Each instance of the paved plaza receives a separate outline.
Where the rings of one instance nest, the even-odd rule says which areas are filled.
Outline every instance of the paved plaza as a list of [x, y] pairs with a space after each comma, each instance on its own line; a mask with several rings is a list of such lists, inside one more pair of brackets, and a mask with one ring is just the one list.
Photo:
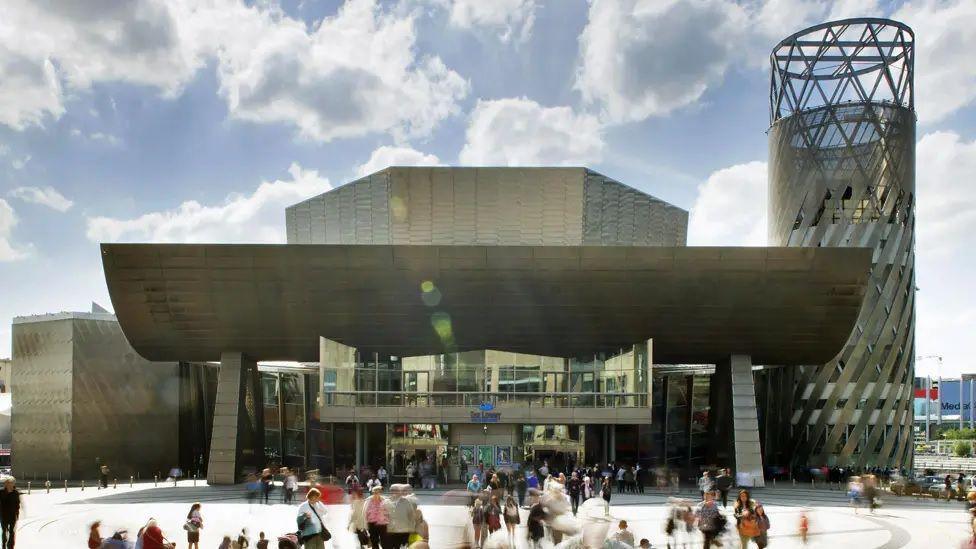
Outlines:
[[[24, 509], [18, 528], [18, 548], [84, 547], [89, 523], [101, 519], [103, 537], [120, 527], [133, 533], [150, 517], [155, 517], [168, 537], [182, 547], [187, 547], [182, 527], [190, 502], [201, 501], [206, 526], [201, 535], [201, 548], [216, 549], [223, 535], [235, 534], [246, 526], [253, 543], [261, 529], [272, 538], [294, 529], [295, 507], [276, 502], [270, 505], [248, 504], [241, 487], [211, 487], [186, 481], [177, 487], [145, 485], [104, 490], [71, 488], [66, 492], [62, 489], [46, 493], [42, 488], [24, 496]], [[862, 549], [927, 548], [957, 547], [966, 536], [967, 522], [962, 504], [890, 497], [884, 498], [884, 506], [873, 515], [863, 512], [856, 514], [847, 506], [842, 492], [838, 490], [781, 488], [758, 491], [754, 496], [764, 503], [771, 519], [770, 546], [776, 548], [803, 547], [796, 531], [800, 514], [805, 508], [810, 518], [810, 535], [806, 547], [821, 548], [857, 547]], [[613, 519], [626, 519], [638, 540], [643, 537], [650, 539], [654, 547], [667, 547], [663, 529], [667, 509], [664, 495], [614, 495], [611, 511]], [[464, 507], [444, 504], [439, 491], [419, 494], [422, 509], [431, 527], [432, 548], [450, 547], [449, 540], [457, 539], [468, 522]], [[347, 505], [330, 506], [327, 522], [333, 532], [344, 532], [348, 517]], [[337, 536], [335, 548], [356, 547]], [[524, 512], [523, 527], [519, 529], [520, 548], [525, 547]], [[738, 547], [738, 540], [726, 543], [725, 547]]]

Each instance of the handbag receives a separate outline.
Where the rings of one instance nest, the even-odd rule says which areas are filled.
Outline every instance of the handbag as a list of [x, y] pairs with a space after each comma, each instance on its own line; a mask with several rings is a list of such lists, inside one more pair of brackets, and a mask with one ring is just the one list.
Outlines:
[[321, 536], [324, 541], [328, 541], [332, 538], [331, 534], [318, 514], [313, 504], [310, 504], [309, 506], [313, 513], [320, 523], [322, 530], [318, 533], [307, 536], [303, 536], [301, 541], [304, 543], [309, 540], [313, 539], [317, 536]]

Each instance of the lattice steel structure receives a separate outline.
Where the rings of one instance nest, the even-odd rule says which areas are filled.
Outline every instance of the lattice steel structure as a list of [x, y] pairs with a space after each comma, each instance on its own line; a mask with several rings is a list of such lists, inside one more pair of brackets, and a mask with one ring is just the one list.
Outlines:
[[[766, 441], [791, 441], [768, 443], [765, 451], [798, 465], [909, 466], [912, 458], [912, 387], [914, 364], [914, 173], [915, 121], [913, 90], [914, 33], [907, 25], [886, 19], [860, 18], [826, 23], [807, 28], [783, 40], [772, 50], [770, 98], [769, 227], [770, 244], [794, 246], [871, 247], [874, 251], [869, 289], [855, 328], [842, 352], [826, 365], [766, 372], [766, 389], [759, 392], [768, 401], [763, 426]], [[783, 394], [775, 388], [792, 388], [792, 394]]]

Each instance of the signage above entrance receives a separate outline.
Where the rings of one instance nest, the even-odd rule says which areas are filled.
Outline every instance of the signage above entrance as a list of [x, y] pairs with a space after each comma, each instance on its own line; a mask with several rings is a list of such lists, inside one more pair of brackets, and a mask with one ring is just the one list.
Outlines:
[[473, 423], [498, 423], [501, 417], [501, 413], [492, 411], [494, 406], [486, 403], [481, 405], [479, 410], [470, 412], [470, 421]]

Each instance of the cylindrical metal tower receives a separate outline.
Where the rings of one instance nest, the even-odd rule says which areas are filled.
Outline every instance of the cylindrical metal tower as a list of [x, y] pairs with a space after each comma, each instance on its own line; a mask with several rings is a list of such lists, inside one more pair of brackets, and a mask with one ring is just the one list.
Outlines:
[[907, 26], [891, 20], [862, 18], [825, 23], [805, 29], [781, 41], [771, 53], [769, 197], [769, 234], [771, 244], [793, 246], [852, 246], [873, 248], [872, 282], [855, 328], [842, 352], [828, 364], [804, 367], [789, 374], [793, 381], [791, 429], [792, 465], [909, 467], [912, 457], [914, 346], [914, 183], [915, 119], [913, 95], [914, 32]]

